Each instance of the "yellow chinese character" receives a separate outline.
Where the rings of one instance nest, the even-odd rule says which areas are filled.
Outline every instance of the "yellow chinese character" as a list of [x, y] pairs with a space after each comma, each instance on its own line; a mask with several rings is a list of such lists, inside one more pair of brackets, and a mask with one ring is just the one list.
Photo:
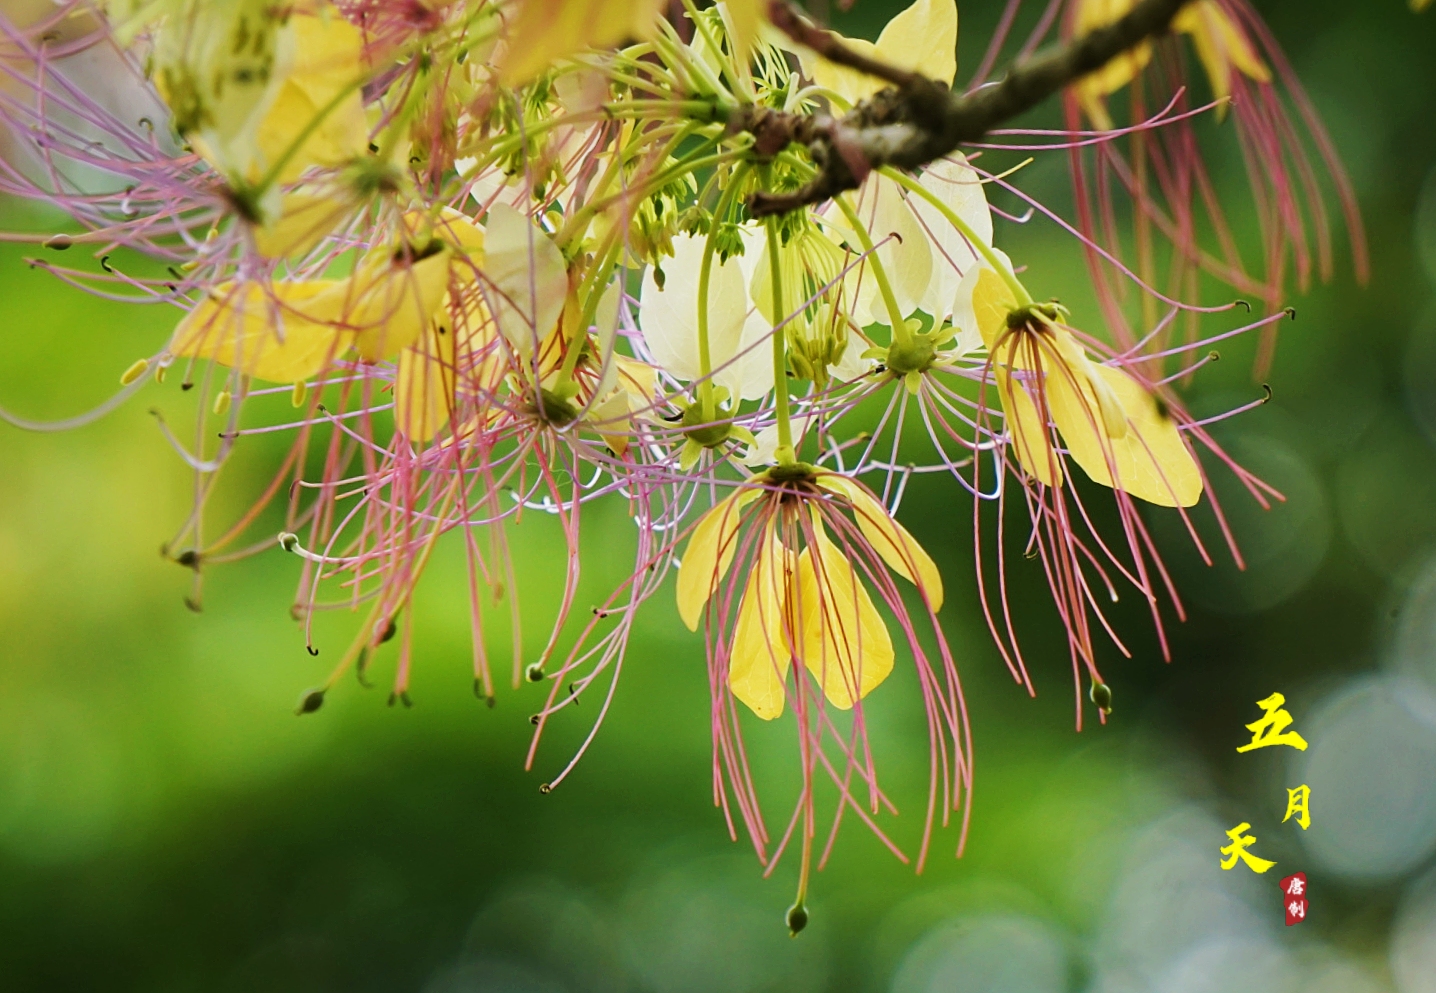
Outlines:
[[1298, 732], [1284, 730], [1291, 724], [1293, 719], [1283, 707], [1285, 699], [1281, 693], [1277, 692], [1256, 704], [1267, 712], [1264, 717], [1253, 723], [1245, 726], [1254, 733], [1251, 743], [1235, 749], [1240, 753], [1263, 747], [1278, 745], [1287, 745], [1303, 751], [1307, 748], [1307, 742]]
[[1264, 873], [1275, 865], [1275, 862], [1263, 859], [1249, 853], [1245, 850], [1258, 840], [1253, 836], [1243, 834], [1251, 827], [1249, 823], [1243, 822], [1226, 833], [1233, 843], [1221, 848], [1220, 852], [1225, 857], [1221, 863], [1221, 868], [1226, 871], [1234, 867], [1239, 858], [1255, 873]]
[[1309, 786], [1304, 784], [1296, 788], [1288, 790], [1289, 798], [1286, 814], [1283, 819], [1283, 824], [1295, 814], [1302, 829], [1306, 829], [1310, 826], [1309, 804], [1311, 792]]

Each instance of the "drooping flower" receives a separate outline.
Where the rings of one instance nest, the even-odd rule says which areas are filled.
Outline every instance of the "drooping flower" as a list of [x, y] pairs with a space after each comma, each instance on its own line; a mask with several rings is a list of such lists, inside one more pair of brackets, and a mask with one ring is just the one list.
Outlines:
[[[963, 804], [970, 781], [966, 719], [956, 668], [935, 616], [943, 601], [943, 582], [933, 561], [913, 537], [859, 482], [830, 470], [790, 462], [755, 475], [705, 513], [692, 530], [677, 579], [679, 617], [693, 630], [707, 617], [714, 713], [715, 803], [737, 805], [759, 854], [770, 864], [782, 855], [792, 830], [772, 850], [746, 762], [735, 701], [762, 720], [773, 721], [792, 709], [802, 752], [803, 785], [793, 815], [800, 824], [803, 850], [798, 903], [803, 904], [812, 852], [815, 779], [824, 773], [838, 791], [836, 829], [845, 806], [875, 829], [880, 795], [864, 713], [864, 700], [888, 678], [898, 657], [888, 625], [869, 589], [892, 614], [916, 666], [927, 711], [933, 790], [918, 860], [925, 858], [936, 814]], [[915, 585], [938, 647], [933, 653], [920, 638], [895, 576]], [[836, 726], [833, 711], [852, 711], [850, 732]], [[865, 803], [852, 794], [865, 786], [869, 795]]]
[[[1225, 113], [1227, 101], [1231, 98], [1234, 71], [1258, 83], [1270, 83], [1271, 74], [1238, 24], [1216, 0], [1195, 0], [1181, 9], [1172, 22], [1172, 30], [1191, 39], [1208, 80], [1214, 99], [1220, 102], [1218, 114]], [[1152, 59], [1152, 42], [1144, 42], [1076, 82], [1074, 86], [1086, 114], [1102, 130], [1111, 130], [1114, 126], [1104, 99], [1130, 85]], [[1081, 35], [1114, 22], [1130, 12], [1136, 0], [1078, 0], [1073, 20], [1076, 34]]]
[[1064, 321], [1062, 311], [1050, 305], [1020, 305], [1008, 284], [991, 268], [984, 265], [970, 269], [957, 296], [956, 325], [978, 330], [986, 346], [1014, 450], [1023, 469], [1046, 486], [1063, 485], [1063, 450], [1095, 481], [1161, 506], [1192, 507], [1204, 491], [1201, 473], [1166, 404], [1120, 367], [1093, 362]]

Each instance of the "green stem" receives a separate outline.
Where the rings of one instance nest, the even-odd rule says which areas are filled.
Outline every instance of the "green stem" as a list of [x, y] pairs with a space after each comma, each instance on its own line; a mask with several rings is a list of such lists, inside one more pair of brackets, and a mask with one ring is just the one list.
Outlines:
[[[691, 0], [683, 0], [683, 4], [696, 28], [714, 55], [722, 61], [721, 70], [728, 80], [731, 93], [736, 94], [741, 93], [741, 87], [732, 66], [733, 59], [722, 59], [722, 50], [710, 30], [705, 18], [701, 16], [695, 3]], [[694, 62], [702, 62], [701, 58], [693, 58]]]
[[716, 418], [716, 407], [714, 399], [708, 306], [712, 261], [716, 246], [716, 234], [749, 168], [745, 162], [735, 169], [728, 185], [722, 192], [714, 211], [705, 243], [698, 285], [698, 313], [697, 322], [700, 371], [699, 399], [701, 403], [704, 423], [712, 423]]
[[893, 344], [907, 344], [912, 336], [901, 313], [893, 290], [882, 263], [877, 257], [871, 237], [855, 211], [850, 204], [847, 195], [843, 193], [834, 201], [847, 219], [863, 248], [866, 260], [871, 267], [892, 324], [893, 334]]
[[998, 274], [1008, 286], [1020, 305], [1027, 306], [1033, 304], [1033, 298], [1003, 259], [964, 221], [934, 193], [915, 179], [889, 167], [881, 167], [880, 172], [898, 183], [911, 192], [918, 195], [938, 209], [948, 221], [970, 244]]
[[[773, 363], [778, 443], [775, 455], [777, 463], [782, 467], [796, 464], [797, 458], [792, 436], [787, 375], [786, 332], [775, 327], [773, 335]], [[778, 230], [779, 218], [770, 215], [765, 221], [773, 300], [774, 324], [785, 311], [782, 289], [781, 266], [778, 254], [780, 248]]]
[[575, 325], [573, 339], [564, 343], [565, 352], [564, 359], [555, 383], [556, 390], [568, 385], [572, 381], [579, 359], [584, 351], [583, 341], [592, 322], [602, 295], [599, 291], [600, 276], [611, 271], [621, 247], [616, 241], [619, 229], [615, 227], [608, 233], [601, 251], [596, 258], [596, 263], [585, 277], [584, 282], [579, 291], [580, 298], [585, 301], [583, 311]]
[[[565, 241], [583, 228], [592, 217], [622, 200], [641, 200], [683, 173], [694, 172], [711, 166], [715, 166], [741, 155], [741, 151], [728, 150], [703, 157], [690, 157], [678, 160], [675, 165], [649, 178], [642, 188], [631, 187], [602, 199], [594, 199], [574, 214], [572, 219], [566, 223], [559, 239], [559, 248], [565, 248]], [[715, 140], [705, 142], [704, 149], [712, 147]], [[686, 135], [681, 134], [674, 140], [674, 144]]]
[[[721, 96], [731, 96], [718, 78], [701, 59], [694, 57], [689, 46], [676, 42], [664, 32], [660, 32], [652, 39], [656, 52], [667, 61], [670, 68], [685, 73], [690, 73], [711, 93]], [[663, 27], [668, 31], [673, 31], [672, 26], [664, 22]]]

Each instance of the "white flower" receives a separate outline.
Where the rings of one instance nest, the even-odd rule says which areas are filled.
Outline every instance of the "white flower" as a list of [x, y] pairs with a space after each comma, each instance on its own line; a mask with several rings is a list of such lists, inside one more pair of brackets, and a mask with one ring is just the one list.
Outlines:
[[568, 277], [562, 253], [550, 238], [526, 217], [508, 205], [498, 204], [490, 209], [487, 221], [484, 274], [489, 284], [485, 289], [485, 295], [500, 332], [518, 353], [528, 356], [553, 331], [563, 310], [568, 289]]
[[[773, 387], [772, 353], [764, 339], [771, 331], [771, 325], [750, 305], [743, 265], [731, 258], [724, 264], [715, 253], [711, 261], [708, 291], [708, 339], [713, 382], [737, 398], [756, 401]], [[657, 365], [682, 382], [701, 378], [698, 336], [699, 281], [706, 238], [682, 234], [673, 237], [674, 258], [663, 263], [664, 288], [660, 288], [652, 268], [645, 273], [639, 301], [639, 324], [647, 347]]]
[[[883, 175], [874, 172], [859, 189], [855, 211], [876, 247], [875, 254], [890, 283], [902, 318], [910, 318], [919, 308], [938, 323], [950, 316], [952, 301], [960, 278], [979, 259], [967, 239], [934, 204]], [[930, 165], [917, 181], [942, 202], [984, 242], [990, 244], [994, 230], [981, 178], [959, 153]], [[855, 289], [852, 313], [860, 325], [893, 323], [870, 266], [860, 262], [848, 280]], [[855, 252], [861, 250], [861, 242], [847, 227], [846, 217], [829, 212], [833, 228]]]

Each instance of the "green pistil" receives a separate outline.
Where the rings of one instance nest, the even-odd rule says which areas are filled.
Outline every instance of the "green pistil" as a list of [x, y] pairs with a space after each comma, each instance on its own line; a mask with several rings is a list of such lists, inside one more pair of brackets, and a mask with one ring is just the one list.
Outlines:
[[715, 414], [705, 413], [702, 403], [694, 403], [685, 410], [681, 421], [685, 436], [705, 448], [715, 448], [725, 443], [731, 435], [733, 426], [731, 421], [721, 420], [728, 412], [715, 405]]
[[895, 341], [888, 349], [884, 364], [891, 373], [898, 377], [925, 373], [932, 365], [936, 358], [937, 350], [933, 335], [929, 333], [911, 334], [906, 340]]
[[1031, 303], [1019, 306], [1007, 313], [1006, 322], [1008, 329], [1017, 329], [1053, 323], [1065, 318], [1066, 310], [1059, 304], [1053, 301], [1044, 303]]
[[756, 477], [756, 481], [766, 481], [777, 484], [788, 484], [809, 482], [817, 476], [818, 472], [816, 467], [805, 462], [796, 461], [785, 464], [780, 464], [770, 467], [760, 476]]
[[565, 426], [576, 420], [579, 415], [578, 409], [573, 405], [572, 400], [548, 389], [539, 389], [539, 396], [540, 400], [538, 412], [546, 422], [559, 426]]

